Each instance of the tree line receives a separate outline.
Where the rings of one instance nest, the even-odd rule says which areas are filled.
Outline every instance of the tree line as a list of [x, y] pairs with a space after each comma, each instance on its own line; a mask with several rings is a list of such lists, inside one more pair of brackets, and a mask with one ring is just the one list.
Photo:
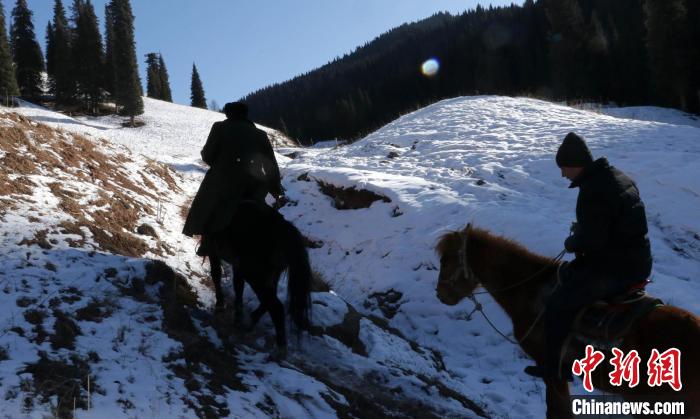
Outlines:
[[[37, 41], [32, 20], [32, 13], [25, 0], [17, 0], [11, 15], [10, 35], [8, 40], [3, 7], [0, 2], [0, 93], [7, 103], [9, 97], [18, 95], [29, 100], [45, 100], [44, 86], [49, 97], [59, 109], [71, 109], [82, 108], [86, 113], [97, 114], [106, 102], [114, 103], [119, 114], [130, 116], [133, 125], [135, 115], [143, 114], [143, 90], [139, 76], [134, 35], [134, 17], [129, 0], [112, 0], [105, 6], [104, 37], [100, 29], [94, 7], [90, 0], [73, 0], [69, 17], [61, 0], [55, 0], [52, 20], [48, 22], [46, 32], [46, 54], [45, 59]], [[146, 92], [148, 97], [173, 102], [168, 73], [163, 56], [159, 53], [148, 53], [145, 57], [147, 81]], [[202, 83], [193, 64], [192, 85], [192, 106], [207, 108]], [[47, 76], [46, 82], [42, 76], [44, 72]]]
[[[590, 101], [623, 105], [661, 105], [700, 114], [700, 2], [696, 0], [526, 0], [522, 6], [477, 8], [456, 16], [441, 13], [419, 22], [400, 26], [322, 67], [282, 83], [266, 87], [245, 97], [256, 120], [308, 143], [329, 138], [355, 139], [382, 126], [404, 113], [449, 97], [480, 94], [525, 95], [561, 101]], [[419, 72], [421, 64], [429, 58], [437, 58], [441, 69], [432, 77]]]

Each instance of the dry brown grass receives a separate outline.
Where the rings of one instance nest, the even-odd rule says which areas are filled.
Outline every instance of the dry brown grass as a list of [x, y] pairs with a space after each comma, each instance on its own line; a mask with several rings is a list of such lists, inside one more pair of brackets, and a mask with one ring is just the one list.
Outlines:
[[141, 215], [138, 203], [132, 199], [120, 193], [115, 193], [108, 201], [108, 209], [104, 210], [100, 209], [94, 211], [91, 215], [97, 224], [109, 230], [116, 230], [123, 229], [132, 232], [136, 232], [137, 223]]
[[30, 239], [25, 237], [18, 245], [37, 245], [43, 249], [51, 249], [52, 246], [47, 239], [48, 232], [47, 228], [43, 230], [40, 230], [35, 233], [34, 237]]
[[141, 177], [141, 179], [144, 185], [150, 190], [156, 190], [157, 188], [155, 184], [146, 177], [143, 173], [139, 173]]
[[72, 222], [64, 221], [59, 224], [61, 234], [62, 233], [65, 234], [77, 235], [81, 237], [78, 241], [71, 238], [66, 240], [70, 247], [76, 248], [80, 248], [84, 247], [86, 238], [85, 236], [85, 232], [81, 229], [79, 224]]
[[67, 190], [63, 188], [61, 183], [57, 182], [54, 182], [47, 185], [51, 191], [59, 200], [59, 208], [73, 217], [78, 218], [84, 214], [83, 207], [79, 204], [78, 200], [81, 196], [79, 193]]
[[[0, 148], [3, 152], [0, 161], [0, 194], [2, 202], [0, 216], [5, 215], [9, 207], [23, 195], [31, 195], [35, 185], [27, 176], [41, 174], [51, 176], [58, 180], [47, 185], [59, 201], [59, 209], [72, 216], [75, 221], [61, 223], [59, 227], [65, 233], [79, 235], [78, 241], [72, 238], [67, 240], [70, 246], [83, 247], [86, 241], [86, 227], [92, 234], [94, 240], [101, 250], [128, 256], [142, 256], [149, 250], [147, 243], [135, 234], [139, 219], [145, 214], [154, 215], [156, 210], [142, 199], [158, 200], [159, 189], [147, 174], [159, 177], [173, 190], [180, 190], [171, 169], [166, 165], [149, 160], [140, 178], [132, 179], [124, 165], [134, 161], [123, 153], [102, 151], [111, 146], [103, 140], [93, 140], [77, 134], [71, 134], [34, 122], [20, 114], [7, 113], [1, 117], [14, 122], [13, 126], [0, 128]], [[81, 180], [97, 187], [97, 197], [85, 203], [83, 194], [69, 189], [65, 186], [65, 180]], [[46, 239], [47, 231], [41, 231], [33, 238], [23, 240], [23, 244], [35, 244], [44, 247], [51, 245]], [[154, 251], [170, 250], [159, 245]]]
[[8, 198], [0, 194], [0, 220], [4, 220], [4, 216], [6, 215], [8, 211], [14, 211], [16, 210], [18, 206], [16, 201]]
[[87, 226], [93, 234], [93, 238], [102, 250], [112, 253], [132, 257], [142, 257], [148, 250], [148, 246], [146, 242], [132, 234], [119, 231], [106, 231], [94, 225]]
[[13, 180], [0, 168], [0, 196], [21, 195], [28, 196], [32, 196], [32, 190], [37, 185], [27, 177], [23, 176], [18, 177]]
[[[65, 418], [74, 418], [74, 406], [78, 409], [87, 409], [88, 387], [87, 380], [91, 373], [90, 365], [87, 359], [83, 359], [76, 354], [70, 354], [70, 362], [66, 359], [52, 359], [45, 351], [39, 351], [39, 360], [34, 363], [28, 363], [17, 373], [26, 374], [31, 374], [32, 379], [24, 384], [26, 392], [34, 394], [38, 402], [52, 405], [52, 417]], [[95, 383], [91, 382], [91, 391], [102, 394], [105, 392]], [[26, 400], [30, 406], [35, 402], [31, 399]]]
[[7, 152], [0, 161], [0, 165], [2, 165], [6, 173], [12, 173], [25, 175], [34, 174], [37, 166], [34, 162], [24, 156], [14, 152]]
[[98, 196], [97, 198], [90, 201], [89, 204], [90, 206], [99, 207], [97, 208], [108, 206], [110, 197], [104, 190], [99, 190], [98, 192]]
[[166, 165], [162, 163], [157, 162], [153, 160], [149, 159], [146, 168], [148, 172], [162, 179], [169, 187], [173, 191], [181, 191], [174, 178], [171, 173], [172, 173], [171, 169]]
[[114, 312], [116, 308], [116, 304], [112, 300], [108, 299], [93, 298], [87, 305], [81, 308], [76, 311], [76, 320], [81, 321], [88, 321], [98, 323], [102, 322], [106, 318], [110, 317]]
[[[47, 172], [58, 171], [76, 176], [81, 180], [88, 180], [109, 190], [125, 189], [138, 195], [148, 196], [155, 199], [152, 193], [132, 181], [124, 171], [123, 164], [133, 161], [121, 153], [107, 154], [99, 149], [96, 142], [78, 134], [68, 134], [45, 125], [36, 123], [20, 115], [10, 113], [3, 116], [16, 124], [11, 127], [0, 127], [0, 138], [4, 138], [0, 144], [0, 148], [6, 153], [0, 162], [5, 173], [27, 174], [37, 174], [40, 168]], [[166, 181], [173, 179], [167, 166], [158, 169], [159, 174], [167, 177]]]
[[84, 212], [78, 214], [76, 218], [77, 222], [69, 222], [65, 221], [60, 224], [63, 233], [79, 235], [81, 239], [76, 241], [72, 239], [67, 240], [71, 247], [83, 247], [86, 239], [84, 230], [80, 227], [86, 227], [93, 235], [93, 239], [100, 249], [111, 253], [134, 257], [142, 257], [149, 249], [145, 241], [133, 234], [136, 228], [136, 224], [140, 217], [138, 209], [122, 198], [104, 198], [109, 206], [109, 210], [97, 210], [90, 214], [93, 221], [87, 219]]

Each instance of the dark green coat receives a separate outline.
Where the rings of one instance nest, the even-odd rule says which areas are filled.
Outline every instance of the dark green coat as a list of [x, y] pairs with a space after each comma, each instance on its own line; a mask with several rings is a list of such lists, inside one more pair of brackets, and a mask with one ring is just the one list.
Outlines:
[[182, 233], [189, 236], [220, 230], [227, 226], [238, 202], [244, 199], [263, 201], [268, 192], [278, 196], [281, 192], [280, 175], [272, 147], [265, 132], [256, 128], [253, 123], [245, 119], [228, 119], [224, 121], [214, 123], [206, 143], [201, 152], [202, 160], [210, 166], [193, 201]]
[[580, 187], [576, 209], [577, 227], [574, 232], [565, 242], [566, 250], [582, 255], [571, 265], [585, 264], [597, 271], [609, 273], [621, 281], [631, 283], [640, 282], [648, 278], [651, 272], [652, 262], [645, 209], [640, 197], [638, 188], [632, 179], [608, 163], [605, 158], [600, 158], [585, 168], [581, 175], [571, 184], [571, 188]]

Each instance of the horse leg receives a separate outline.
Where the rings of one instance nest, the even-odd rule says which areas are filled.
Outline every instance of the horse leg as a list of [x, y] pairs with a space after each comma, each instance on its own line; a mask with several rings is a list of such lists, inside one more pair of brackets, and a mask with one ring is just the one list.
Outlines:
[[221, 261], [217, 255], [212, 252], [209, 256], [210, 267], [212, 279], [214, 283], [215, 288], [216, 304], [216, 310], [218, 311], [223, 310], [225, 302], [225, 297], [224, 297], [221, 285], [222, 272], [222, 268]]
[[271, 294], [269, 303], [269, 310], [275, 327], [276, 335], [276, 348], [272, 355], [276, 359], [282, 359], [286, 357], [287, 353], [286, 331], [286, 327], [284, 313], [284, 306], [275, 294]]
[[[233, 284], [235, 297], [235, 301], [234, 306], [236, 322], [239, 323], [243, 318], [243, 295], [244, 291], [245, 281], [239, 269], [237, 268], [236, 263], [232, 264], [233, 278]], [[262, 314], [258, 315], [258, 319]]]
[[[250, 283], [251, 287], [254, 290], [259, 301], [259, 305], [251, 314], [251, 321], [249, 327], [250, 330], [256, 325], [269, 308], [261, 296], [270, 294], [276, 296], [278, 283], [274, 282], [271, 284], [262, 280], [260, 283]], [[241, 290], [240, 294], [236, 290], [237, 301], [239, 294], [242, 298], [243, 289], [245, 282], [242, 275], [241, 278], [240, 283], [234, 281], [234, 287]], [[256, 273], [248, 276], [255, 278], [261, 278], [260, 274]], [[268, 290], [268, 286], [271, 286], [272, 290]]]
[[[276, 337], [276, 349], [272, 356], [276, 358], [283, 358], [286, 354], [286, 331], [284, 315], [284, 306], [277, 297], [274, 291], [274, 287], [267, 285], [256, 285], [252, 287], [260, 301], [260, 305], [251, 315], [252, 321], [256, 322], [266, 311], [270, 312], [275, 327]], [[270, 284], [263, 280], [263, 284]]]
[[546, 415], [547, 419], [560, 419], [573, 418], [573, 414], [570, 405], [570, 396], [569, 385], [566, 380], [554, 379], [545, 379], [546, 391], [546, 402], [547, 410]]

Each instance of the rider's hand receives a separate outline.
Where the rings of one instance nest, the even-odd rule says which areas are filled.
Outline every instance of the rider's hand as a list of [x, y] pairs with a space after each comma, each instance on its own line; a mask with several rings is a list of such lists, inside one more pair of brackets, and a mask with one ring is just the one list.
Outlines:
[[572, 253], [575, 252], [574, 247], [574, 237], [576, 236], [571, 235], [567, 237], [564, 243], [564, 246], [566, 250], [568, 253]]

